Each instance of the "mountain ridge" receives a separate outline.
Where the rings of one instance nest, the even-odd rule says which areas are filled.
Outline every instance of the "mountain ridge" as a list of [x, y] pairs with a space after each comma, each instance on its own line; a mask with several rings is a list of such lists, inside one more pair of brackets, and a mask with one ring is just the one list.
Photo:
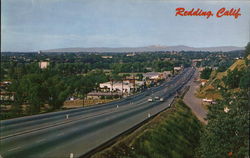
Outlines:
[[211, 51], [226, 52], [231, 51], [242, 50], [245, 48], [243, 47], [230, 46], [210, 47], [191, 47], [183, 45], [171, 46], [166, 46], [154, 45], [150, 45], [152, 46], [138, 47], [90, 47], [86, 48], [82, 47], [62, 48], [55, 49], [41, 50], [39, 51], [48, 53], [59, 52], [91, 52], [102, 53], [115, 52], [120, 53], [139, 52], [144, 52], [163, 51]]

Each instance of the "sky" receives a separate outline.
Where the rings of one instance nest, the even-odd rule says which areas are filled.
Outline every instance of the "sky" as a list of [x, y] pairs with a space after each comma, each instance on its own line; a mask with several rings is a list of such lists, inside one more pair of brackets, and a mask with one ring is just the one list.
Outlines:
[[[184, 45], [195, 47], [234, 46], [244, 47], [250, 40], [250, 0], [240, 1], [191, 1], [187, 0], [181, 1], [159, 0], [2, 0], [1, 11], [1, 51], [34, 51], [59, 48], [80, 47], [137, 47], [153, 45], [169, 46]], [[225, 7], [229, 9], [233, 8], [240, 9], [241, 16], [236, 19], [232, 16], [217, 18], [214, 16], [209, 18], [196, 16], [175, 16], [175, 8], [182, 7], [188, 10], [200, 8], [207, 11], [211, 10], [215, 14], [220, 8]]]

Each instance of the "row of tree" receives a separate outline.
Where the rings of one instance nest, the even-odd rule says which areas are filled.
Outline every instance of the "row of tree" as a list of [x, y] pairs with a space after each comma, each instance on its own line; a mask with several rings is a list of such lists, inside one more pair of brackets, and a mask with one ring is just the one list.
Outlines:
[[90, 72], [84, 75], [78, 75], [66, 76], [60, 73], [60, 71], [56, 71], [51, 69], [46, 69], [44, 70], [38, 70], [40, 72], [23, 74], [17, 78], [12, 80], [12, 84], [10, 86], [8, 90], [9, 91], [14, 93], [14, 100], [11, 107], [11, 112], [16, 115], [26, 115], [35, 114], [48, 111], [54, 111], [58, 109], [62, 108], [63, 104], [67, 98], [74, 96], [80, 98], [86, 97], [86, 94], [94, 89], [102, 82], [108, 81], [108, 76], [100, 70]]

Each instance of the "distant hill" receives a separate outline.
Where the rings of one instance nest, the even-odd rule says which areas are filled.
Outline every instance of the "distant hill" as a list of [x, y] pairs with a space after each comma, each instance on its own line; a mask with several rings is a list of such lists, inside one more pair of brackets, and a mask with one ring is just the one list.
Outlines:
[[95, 52], [100, 53], [115, 52], [119, 53], [138, 52], [145, 52], [164, 51], [211, 51], [215, 52], [214, 51], [220, 52], [218, 51], [225, 52], [239, 50], [244, 50], [244, 48], [242, 47], [229, 46], [215, 47], [201, 47], [199, 48], [186, 46], [182, 45], [174, 46], [160, 46], [152, 45], [154, 46], [140, 47], [122, 47], [118, 48], [102, 47], [83, 48], [78, 47], [72, 48], [64, 48], [45, 50], [41, 50], [41, 52], [46, 52], [50, 53], [57, 52]]

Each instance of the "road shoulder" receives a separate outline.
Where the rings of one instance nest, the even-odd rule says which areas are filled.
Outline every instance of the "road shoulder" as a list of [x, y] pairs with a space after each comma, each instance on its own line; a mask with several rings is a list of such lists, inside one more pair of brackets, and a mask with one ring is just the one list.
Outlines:
[[[194, 79], [195, 77], [187, 84], [190, 86], [190, 87], [186, 94], [185, 95], [183, 99], [184, 103], [190, 108], [199, 120], [203, 123], [207, 124], [206, 115], [207, 115], [207, 111], [202, 105], [202, 99], [196, 97], [195, 94], [200, 85], [200, 84], [195, 81]], [[199, 76], [198, 75], [198, 74], [196, 71], [195, 76]]]

